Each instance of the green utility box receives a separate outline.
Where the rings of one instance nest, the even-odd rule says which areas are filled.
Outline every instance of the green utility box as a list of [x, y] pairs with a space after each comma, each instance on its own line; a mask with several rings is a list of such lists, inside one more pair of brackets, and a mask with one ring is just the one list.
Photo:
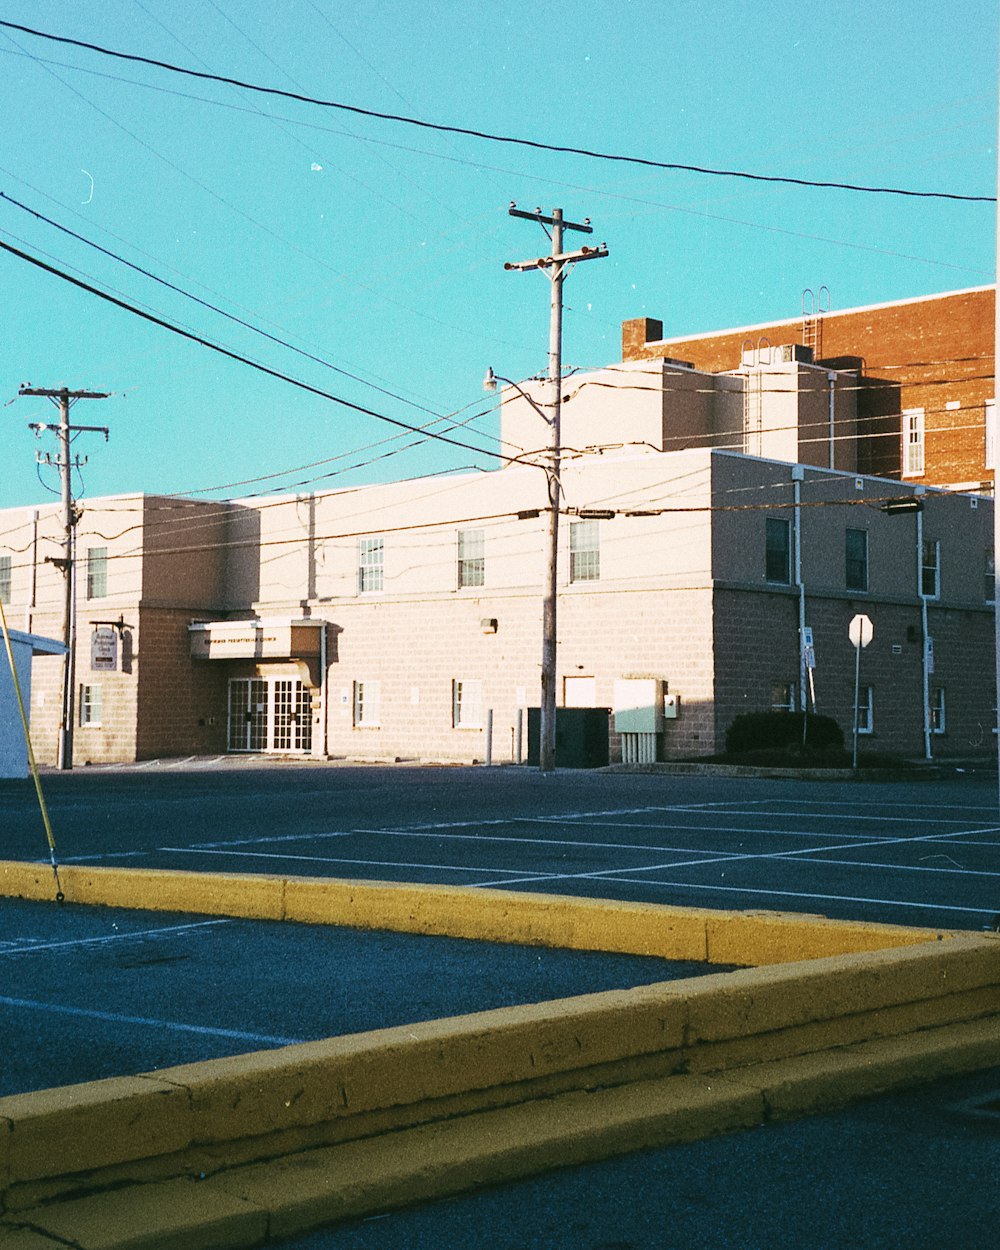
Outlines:
[[[608, 766], [609, 761], [610, 708], [594, 708], [558, 707], [556, 713], [555, 767], [564, 768], [596, 768]], [[540, 732], [541, 708], [528, 708], [528, 764], [538, 766], [540, 758]]]

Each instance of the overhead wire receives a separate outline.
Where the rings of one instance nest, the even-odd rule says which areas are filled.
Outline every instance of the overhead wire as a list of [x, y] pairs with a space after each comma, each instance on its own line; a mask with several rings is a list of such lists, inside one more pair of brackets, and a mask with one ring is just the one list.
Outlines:
[[443, 133], [462, 135], [488, 141], [543, 151], [581, 156], [602, 161], [622, 163], [663, 170], [770, 183], [873, 194], [979, 203], [996, 203], [996, 197], [950, 192], [929, 191], [827, 180], [816, 180], [673, 162], [667, 162], [641, 157], [488, 132], [473, 128], [430, 122], [406, 115], [390, 113], [254, 83], [228, 76], [190, 69], [159, 59], [112, 49], [92, 42], [54, 34], [16, 23], [0, 20], [0, 27], [16, 30], [31, 37], [78, 48], [108, 57], [144, 65], [193, 78], [214, 82], [261, 94], [280, 97], [315, 106]]
[[287, 383], [303, 391], [333, 402], [350, 410], [445, 443], [479, 454], [492, 455], [511, 464], [518, 459], [497, 451], [491, 452], [440, 433], [421, 428], [358, 404], [319, 388], [222, 346], [108, 293], [94, 285], [77, 278], [0, 239], [0, 248], [28, 263], [101, 299], [168, 331], [273, 378]]

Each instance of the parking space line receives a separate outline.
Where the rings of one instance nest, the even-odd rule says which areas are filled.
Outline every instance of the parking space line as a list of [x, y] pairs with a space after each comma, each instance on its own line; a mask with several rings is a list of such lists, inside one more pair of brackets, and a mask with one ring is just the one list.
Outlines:
[[282, 1046], [299, 1044], [306, 1039], [273, 1036], [242, 1031], [210, 1027], [102, 1011], [4, 996], [0, 996], [0, 1005], [20, 1009], [44, 1011], [55, 1014], [98, 1020], [108, 1023], [147, 1026], [169, 1031], [216, 1037], [259, 1045]]
[[243, 858], [261, 858], [274, 860], [331, 864], [352, 864], [372, 867], [418, 869], [428, 871], [471, 873], [517, 872], [517, 868], [508, 870], [501, 867], [487, 867], [481, 868], [440, 864], [429, 864], [399, 861], [390, 861], [340, 857], [324, 857], [249, 851], [229, 851], [216, 849], [161, 847], [161, 851], [172, 853], [213, 856], [227, 856]]
[[175, 935], [182, 932], [235, 923], [232, 919], [222, 918], [143, 930], [119, 931], [114, 933], [87, 938], [83, 938], [33, 944], [16, 944], [0, 941], [0, 956], [31, 954], [61, 949], [110, 944], [124, 940]]
[[986, 907], [973, 907], [899, 899], [874, 898], [870, 897], [758, 888], [754, 887], [673, 881], [642, 880], [626, 878], [615, 878], [619, 883], [666, 889], [719, 892], [741, 895], [780, 897], [818, 901], [857, 903], [891, 907], [912, 908], [923, 910], [956, 912], [987, 916], [992, 915], [996, 908]]

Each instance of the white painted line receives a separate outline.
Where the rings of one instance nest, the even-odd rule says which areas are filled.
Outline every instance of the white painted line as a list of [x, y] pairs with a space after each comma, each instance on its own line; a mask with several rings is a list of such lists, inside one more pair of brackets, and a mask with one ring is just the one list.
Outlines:
[[811, 859], [807, 862], [871, 869], [906, 872], [916, 872], [978, 877], [995, 878], [1000, 877], [1000, 871], [981, 870], [964, 868], [959, 865], [952, 867], [885, 863], [874, 861], [850, 860], [828, 858], [824, 856], [815, 860]]
[[496, 866], [481, 868], [443, 864], [430, 864], [400, 861], [388, 861], [340, 857], [323, 857], [248, 851], [235, 851], [164, 847], [160, 851], [173, 853], [214, 856], [226, 856], [255, 859], [260, 858], [272, 860], [334, 864], [351, 864], [384, 868], [416, 869], [434, 872], [479, 873], [515, 872], [519, 869], [506, 869]]
[[0, 941], [0, 955], [22, 955], [85, 946], [99, 946], [139, 938], [159, 937], [209, 927], [235, 923], [231, 918], [221, 918], [171, 926], [166, 926], [143, 930], [122, 930], [114, 933], [94, 937], [33, 944], [24, 944], [23, 939], [16, 944]]
[[[968, 913], [984, 916], [993, 915], [996, 910], [989, 907], [970, 907], [905, 900], [877, 898], [724, 885], [694, 883], [678, 881], [652, 881], [624, 878], [613, 878], [608, 882], [664, 889], [723, 892], [731, 894], [870, 904], [891, 907], [912, 908], [925, 910]], [[516, 882], [483, 882], [470, 887], [474, 889], [504, 888]], [[533, 884], [530, 878], [524, 878], [524, 883]], [[855, 920], [858, 924], [868, 922]]]
[[304, 1039], [274, 1036], [234, 1030], [187, 1024], [176, 1022], [87, 1009], [4, 996], [0, 996], [0, 1005], [14, 1008], [43, 1011], [56, 1014], [93, 1019], [112, 1024], [141, 1025], [169, 1031], [224, 1038], [238, 1041], [271, 1046], [283, 1046], [300, 1044]]

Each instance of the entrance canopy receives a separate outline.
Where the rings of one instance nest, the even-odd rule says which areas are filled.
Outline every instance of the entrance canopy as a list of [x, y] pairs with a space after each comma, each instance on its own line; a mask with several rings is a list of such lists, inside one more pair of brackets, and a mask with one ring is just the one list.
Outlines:
[[312, 618], [260, 618], [252, 620], [200, 622], [189, 625], [191, 656], [198, 659], [217, 660], [247, 660], [313, 659], [321, 655], [323, 632], [329, 622]]

